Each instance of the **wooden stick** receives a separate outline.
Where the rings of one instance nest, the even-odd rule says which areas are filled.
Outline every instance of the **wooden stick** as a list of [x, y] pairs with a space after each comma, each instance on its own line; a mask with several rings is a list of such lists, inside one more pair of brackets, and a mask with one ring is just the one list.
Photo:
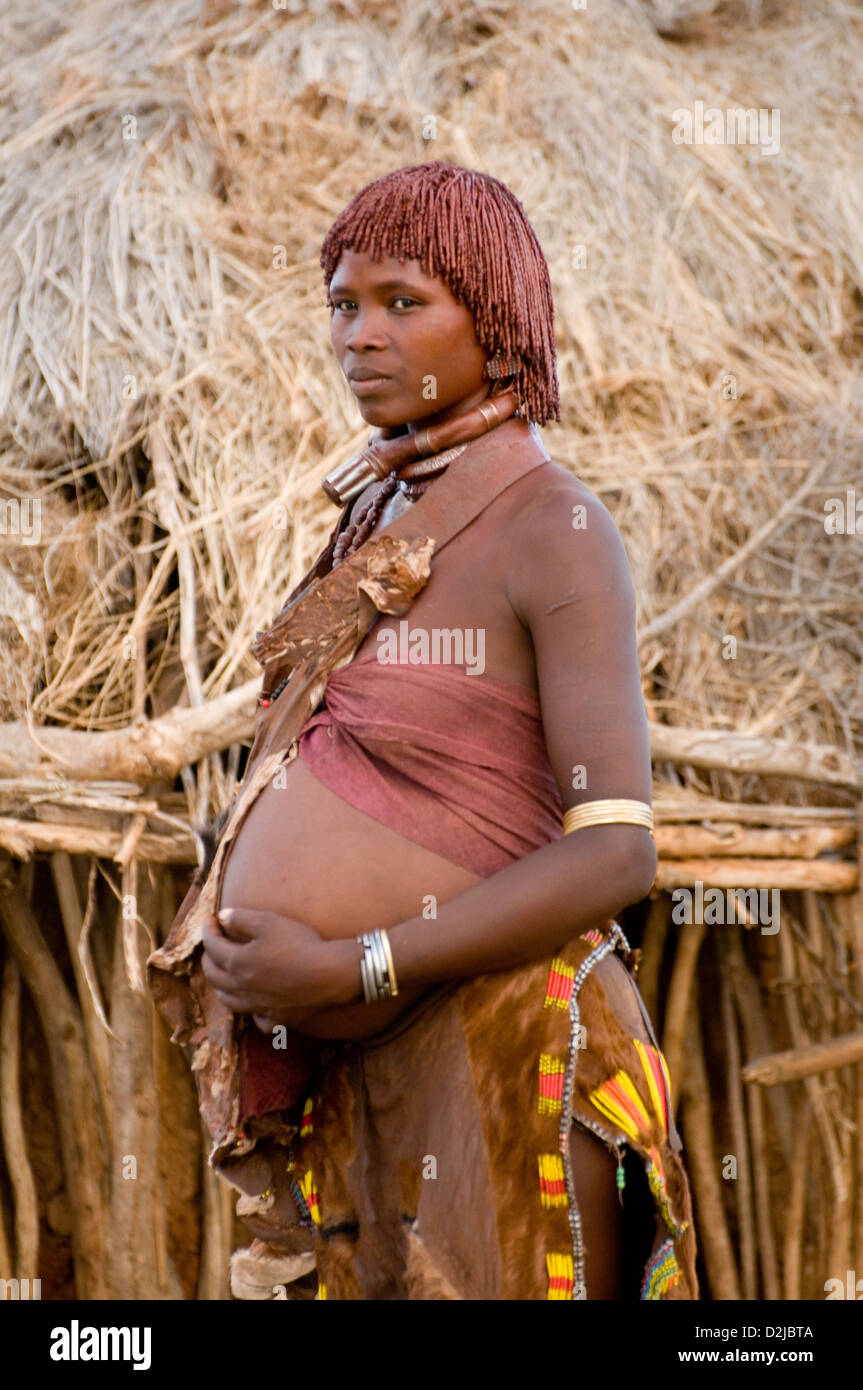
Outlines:
[[[725, 953], [723, 964], [731, 982], [738, 1014], [740, 1019], [746, 1053], [758, 1055], [770, 1051], [771, 1037], [764, 1014], [761, 990], [747, 963], [743, 948], [743, 929], [739, 924], [723, 930]], [[790, 1164], [791, 1159], [793, 1126], [791, 1104], [786, 1089], [769, 1089], [767, 1093], [775, 1130], [786, 1164]]]
[[207, 1156], [209, 1137], [203, 1130], [202, 1156], [202, 1178], [203, 1200], [202, 1223], [202, 1250], [197, 1295], [198, 1301], [215, 1301], [228, 1298], [230, 1258], [233, 1246], [232, 1234], [234, 1209], [232, 1189], [210, 1167]]
[[772, 1302], [779, 1298], [779, 1277], [770, 1201], [768, 1174], [769, 1160], [764, 1128], [763, 1109], [763, 1094], [755, 1088], [749, 1088], [746, 1096], [752, 1147], [756, 1219], [764, 1298]]
[[[87, 827], [81, 828], [70, 825], [0, 818], [0, 848], [18, 858], [29, 859], [33, 853], [61, 851], [77, 855], [93, 855], [100, 858], [117, 859], [123, 845], [124, 833]], [[197, 862], [194, 837], [190, 833], [186, 838], [148, 834], [142, 835], [138, 845], [138, 857], [152, 862], [185, 864]]]
[[857, 863], [852, 861], [741, 859], [660, 860], [654, 886], [672, 892], [675, 888], [692, 887], [700, 880], [706, 887], [798, 890], [808, 888], [821, 892], [845, 893], [857, 889], [859, 878]]
[[[852, 1246], [854, 1265], [859, 1277], [863, 1277], [863, 1063], [858, 1062], [854, 1069], [855, 1075], [852, 1091], [852, 1112], [854, 1117], [855, 1157], [853, 1165], [855, 1185]], [[836, 912], [850, 956], [850, 985], [857, 999], [863, 1004], [863, 888], [859, 888], [855, 894], [836, 899]], [[858, 809], [858, 838], [859, 854], [863, 857], [863, 802]]]
[[741, 1296], [739, 1280], [725, 1213], [714, 1140], [710, 1098], [697, 1011], [693, 1008], [688, 1015], [686, 1030], [686, 1066], [682, 1082], [687, 1164], [692, 1184], [696, 1210], [696, 1232], [707, 1270], [712, 1297], [717, 1300], [740, 1301]]
[[796, 1108], [794, 1127], [794, 1145], [791, 1163], [791, 1178], [784, 1239], [783, 1281], [784, 1297], [786, 1301], [799, 1301], [802, 1297], [802, 1287], [801, 1283], [805, 1205], [808, 1171], [807, 1156], [810, 1138], [811, 1107], [807, 1098], [803, 1093]]
[[83, 921], [83, 913], [70, 857], [62, 852], [51, 855], [51, 869], [77, 990], [87, 1043], [88, 1053], [98, 1091], [102, 1117], [109, 1143], [112, 1143], [112, 1119], [110, 1073], [110, 1050], [108, 1036], [98, 1014], [79, 950]]
[[684, 1044], [694, 976], [699, 952], [706, 930], [703, 923], [693, 923], [692, 925], [680, 927], [675, 960], [669, 987], [662, 1041], [662, 1048], [670, 1074], [672, 1095], [672, 1111], [675, 1115], [683, 1070]]
[[658, 895], [651, 900], [643, 937], [642, 952], [636, 979], [637, 985], [657, 1032], [661, 1032], [661, 1020], [659, 1016], [659, 977], [670, 918], [670, 905], [666, 895]]
[[0, 921], [36, 1007], [47, 1046], [66, 1186], [73, 1218], [72, 1242], [77, 1296], [83, 1299], [100, 1299], [108, 1296], [105, 1221], [107, 1190], [106, 1139], [101, 1127], [95, 1082], [89, 1065], [82, 1021], [38, 925], [7, 861], [0, 869]]
[[14, 1277], [14, 1260], [12, 1246], [7, 1235], [7, 1224], [14, 1224], [14, 1216], [11, 1222], [7, 1222], [7, 1217], [2, 1193], [0, 1193], [0, 1278], [10, 1279]]
[[13, 955], [8, 955], [4, 966], [2, 985], [2, 1011], [0, 1015], [0, 1116], [7, 1169], [14, 1194], [15, 1210], [15, 1276], [20, 1279], [33, 1279], [39, 1277], [39, 1216], [36, 1186], [27, 1147], [21, 1100], [20, 1050], [21, 1000], [21, 975]]
[[751, 1060], [743, 1069], [742, 1077], [745, 1082], [769, 1086], [796, 1080], [853, 1063], [863, 1062], [863, 1030], [859, 1030], [806, 1047], [774, 1053]]
[[[159, 1024], [150, 1001], [129, 988], [126, 974], [127, 942], [124, 931], [125, 920], [118, 911], [111, 986], [111, 1024], [118, 1041], [112, 1043], [112, 1078], [116, 1139], [111, 1181], [111, 1291], [113, 1298], [132, 1299], [182, 1298], [182, 1292], [164, 1248], [165, 1226], [163, 1215], [155, 1209], [163, 1202], [159, 1175], [158, 1098], [153, 1065], [153, 1029]], [[139, 915], [146, 920], [151, 904], [146, 881], [139, 882], [133, 929]], [[134, 1179], [123, 1167], [134, 1162]]]
[[852, 757], [830, 745], [808, 745], [743, 735], [731, 730], [699, 730], [674, 728], [649, 721], [649, 732], [653, 763], [667, 762], [742, 774], [785, 777], [843, 787], [859, 793], [863, 779], [858, 765]]
[[[842, 1155], [820, 1079], [812, 1074], [803, 1080], [811, 1105], [827, 1163], [832, 1191], [832, 1235], [829, 1249], [827, 1269], [823, 1271], [825, 1277], [845, 1277], [846, 1262], [842, 1263], [842, 1251], [847, 1245], [850, 1234], [850, 1176]], [[808, 1048], [810, 1041], [801, 1019], [798, 999], [792, 988], [787, 988], [783, 997], [790, 1033], [796, 1049]], [[778, 936], [783, 974], [787, 985], [792, 987], [797, 978], [796, 954], [791, 930], [783, 929]]]
[[856, 843], [856, 828], [851, 824], [840, 826], [812, 826], [782, 829], [776, 828], [753, 828], [724, 821], [720, 827], [698, 827], [688, 824], [656, 824], [655, 839], [659, 858], [668, 860], [722, 857], [782, 859], [814, 859], [817, 855], [849, 846]]
[[757, 1298], [757, 1263], [753, 1220], [752, 1187], [746, 1117], [740, 1073], [740, 1049], [731, 988], [727, 973], [722, 966], [722, 951], [720, 957], [720, 1007], [724, 1048], [728, 1111], [734, 1156], [736, 1160], [736, 1178], [734, 1184], [741, 1256], [742, 1294], [744, 1300], [753, 1301]]
[[857, 826], [857, 812], [855, 807], [776, 805], [755, 805], [687, 794], [670, 792], [664, 782], [657, 782], [653, 792], [653, 806], [656, 824], [661, 825], [690, 821], [702, 823], [728, 821], [743, 824], [779, 827], [805, 827], [821, 825], [844, 826]]

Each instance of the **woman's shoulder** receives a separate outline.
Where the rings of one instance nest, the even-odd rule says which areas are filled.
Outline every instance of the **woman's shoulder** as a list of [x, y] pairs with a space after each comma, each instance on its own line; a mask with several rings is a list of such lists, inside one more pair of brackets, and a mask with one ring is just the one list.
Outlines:
[[612, 514], [600, 498], [569, 469], [553, 461], [533, 470], [518, 486], [529, 483], [508, 518], [508, 550], [511, 564], [510, 599], [518, 613], [543, 612], [562, 592], [601, 595], [621, 594], [631, 602], [632, 578], [624, 543]]
[[[538, 468], [534, 469], [519, 482], [520, 496], [512, 500], [518, 504], [512, 509], [511, 520], [519, 542], [530, 545], [544, 541], [553, 544], [557, 537], [561, 542], [571, 540], [573, 531], [584, 533], [585, 538], [600, 544], [612, 542], [615, 549], [622, 541], [612, 514], [600, 498], [569, 468], [552, 460]], [[583, 549], [592, 549], [588, 543]]]

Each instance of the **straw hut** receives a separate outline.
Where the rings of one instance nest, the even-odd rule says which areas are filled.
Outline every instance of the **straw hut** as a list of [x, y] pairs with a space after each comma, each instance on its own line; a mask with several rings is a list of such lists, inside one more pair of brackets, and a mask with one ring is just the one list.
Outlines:
[[[859, 877], [863, 738], [861, 658], [863, 227], [859, 110], [860, 24], [839, 0], [786, 4], [476, 3], [220, 0], [64, 7], [16, 0], [3, 13], [0, 479], [0, 970], [0, 1277], [41, 1278], [43, 1297], [226, 1298], [228, 1254], [237, 1242], [232, 1199], [207, 1170], [190, 1074], [142, 991], [142, 960], [170, 923], [197, 857], [196, 831], [228, 802], [248, 745], [260, 673], [248, 650], [335, 520], [318, 485], [367, 435], [330, 351], [318, 256], [322, 235], [354, 190], [386, 169], [439, 157], [494, 172], [522, 198], [548, 255], [556, 298], [563, 423], [543, 433], [551, 453], [603, 497], [625, 538], [638, 597], [644, 693], [651, 722], [660, 863], [653, 894], [623, 924], [643, 953], [639, 979], [667, 1052], [695, 1195], [705, 1298], [819, 1298], [863, 1263], [863, 899]], [[764, 907], [776, 889], [782, 912], [777, 932]]]

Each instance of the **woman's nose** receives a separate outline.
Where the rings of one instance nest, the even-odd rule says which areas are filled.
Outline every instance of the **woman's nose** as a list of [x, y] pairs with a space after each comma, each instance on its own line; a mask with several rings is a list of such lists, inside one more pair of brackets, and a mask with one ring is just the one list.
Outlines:
[[381, 311], [373, 307], [369, 309], [359, 310], [350, 319], [344, 341], [346, 346], [357, 351], [386, 345], [386, 335]]

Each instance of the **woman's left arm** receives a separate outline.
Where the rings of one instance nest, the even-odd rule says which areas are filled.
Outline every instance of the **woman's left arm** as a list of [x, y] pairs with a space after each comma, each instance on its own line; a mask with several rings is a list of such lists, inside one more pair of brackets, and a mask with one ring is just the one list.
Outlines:
[[[638, 662], [633, 584], [621, 536], [604, 505], [576, 480], [558, 478], [520, 522], [508, 596], [515, 614], [531, 632], [546, 744], [564, 808], [606, 798], [631, 798], [650, 804], [652, 787], [649, 737]], [[534, 852], [438, 907], [436, 921], [415, 917], [388, 930], [399, 984], [414, 986], [467, 977], [520, 964], [553, 951], [592, 925], [600, 925], [651, 890], [657, 863], [654, 841], [646, 827], [620, 823], [578, 830]]]

